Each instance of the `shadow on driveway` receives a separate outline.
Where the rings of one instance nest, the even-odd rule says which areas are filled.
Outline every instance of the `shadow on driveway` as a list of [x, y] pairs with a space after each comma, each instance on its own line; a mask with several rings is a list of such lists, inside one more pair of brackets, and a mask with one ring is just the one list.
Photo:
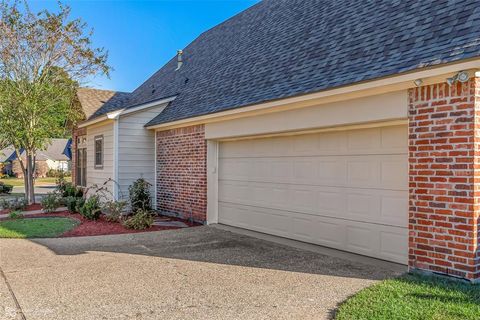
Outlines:
[[354, 261], [324, 255], [314, 252], [299, 249], [207, 226], [174, 230], [125, 235], [51, 239], [35, 239], [31, 241], [46, 247], [58, 255], [78, 255], [93, 251], [132, 254], [221, 264], [296, 272], [356, 278], [361, 279], [380, 280], [399, 274], [399, 272], [386, 268], [364, 264]]

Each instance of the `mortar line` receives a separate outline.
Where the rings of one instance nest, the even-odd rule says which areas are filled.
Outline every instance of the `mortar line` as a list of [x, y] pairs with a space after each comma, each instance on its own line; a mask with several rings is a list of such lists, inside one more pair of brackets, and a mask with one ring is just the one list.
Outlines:
[[0, 275], [3, 279], [15, 304], [16, 306], [16, 311], [19, 315], [20, 314], [22, 320], [26, 320], [26, 318], [20, 305], [11, 286], [10, 285], [3, 270], [0, 265]]

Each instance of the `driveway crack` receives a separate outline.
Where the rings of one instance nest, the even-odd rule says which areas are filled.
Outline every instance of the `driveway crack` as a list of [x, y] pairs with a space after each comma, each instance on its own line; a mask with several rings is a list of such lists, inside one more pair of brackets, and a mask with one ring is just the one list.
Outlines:
[[3, 279], [15, 304], [16, 308], [16, 312], [17, 316], [20, 316], [20, 319], [25, 320], [26, 320], [26, 318], [20, 305], [11, 286], [6, 277], [5, 273], [4, 273], [2, 268], [0, 266], [0, 275]]

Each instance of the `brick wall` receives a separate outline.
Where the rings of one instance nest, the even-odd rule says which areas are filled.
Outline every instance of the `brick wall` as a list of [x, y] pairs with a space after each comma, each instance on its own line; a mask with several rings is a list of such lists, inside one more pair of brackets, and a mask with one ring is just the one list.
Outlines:
[[72, 156], [71, 163], [72, 169], [71, 167], [72, 177], [72, 181], [75, 185], [77, 180], [76, 181], [77, 161], [77, 153], [76, 155], [77, 149], [77, 140], [78, 136], [85, 135], [86, 133], [86, 128], [74, 128], [72, 131], [72, 143], [71, 148]]
[[188, 219], [192, 215], [194, 220], [201, 222], [206, 222], [207, 194], [206, 157], [207, 150], [203, 125], [182, 128], [156, 132], [157, 154], [157, 209], [165, 214], [177, 216]]
[[479, 209], [478, 204], [479, 196], [480, 122], [480, 79], [472, 79], [464, 84], [459, 83], [450, 87], [446, 84], [429, 85], [409, 90], [409, 185], [410, 189], [409, 230], [409, 265], [411, 269], [421, 269], [473, 280], [480, 278], [480, 253], [478, 249], [479, 237]]

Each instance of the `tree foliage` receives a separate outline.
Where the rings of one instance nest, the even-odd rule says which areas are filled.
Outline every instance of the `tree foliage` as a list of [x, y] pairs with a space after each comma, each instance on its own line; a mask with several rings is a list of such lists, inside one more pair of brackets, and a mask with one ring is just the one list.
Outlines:
[[71, 8], [59, 2], [57, 12], [42, 11], [38, 13], [31, 12], [26, 1], [0, 1], [0, 63], [0, 142], [15, 146], [18, 156], [21, 149], [25, 150], [24, 160], [19, 157], [26, 179], [27, 197], [32, 203], [34, 162], [36, 152], [46, 147], [52, 137], [64, 136], [66, 123], [73, 123], [79, 118], [78, 109], [73, 107], [76, 87], [90, 77], [99, 74], [108, 75], [110, 68], [107, 64], [108, 53], [103, 49], [93, 47], [91, 39], [93, 32], [88, 30], [86, 25], [81, 19], [70, 19]]

